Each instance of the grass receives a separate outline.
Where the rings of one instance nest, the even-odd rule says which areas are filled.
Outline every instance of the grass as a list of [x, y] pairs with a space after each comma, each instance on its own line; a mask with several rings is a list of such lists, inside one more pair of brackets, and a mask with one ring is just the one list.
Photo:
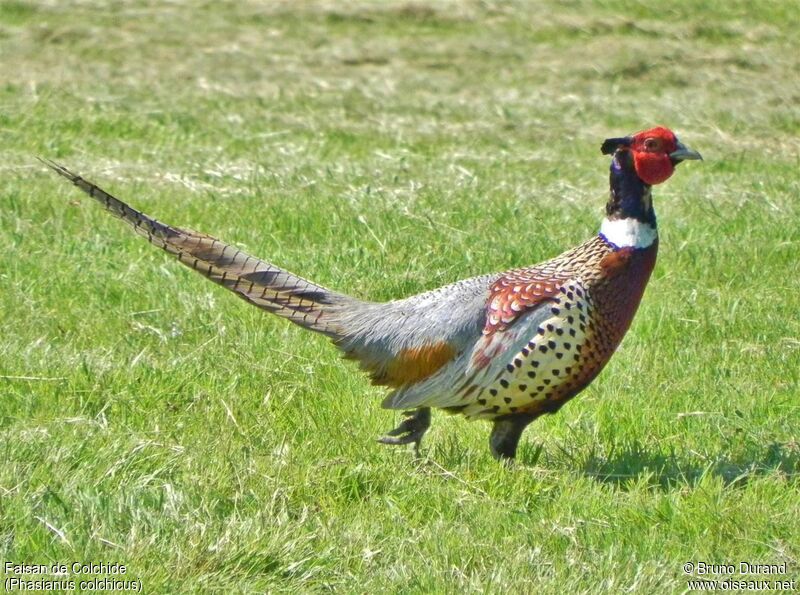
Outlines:
[[[798, 578], [800, 553], [800, 278], [798, 270], [800, 199], [800, 56], [795, 3], [718, 0], [703, 3], [575, 0], [554, 4], [475, 2], [418, 3], [90, 2], [7, 2], [0, 5], [0, 251], [0, 394], [0, 558], [18, 563], [122, 562], [148, 592], [685, 592], [685, 561], [788, 563], [787, 579]], [[605, 372], [575, 402], [527, 430], [517, 468], [502, 469], [488, 455], [486, 425], [437, 414], [421, 460], [373, 442], [398, 419], [378, 406], [382, 394], [321, 339], [253, 309], [147, 245], [33, 160], [38, 155], [57, 160], [162, 220], [211, 233], [323, 284], [371, 299], [399, 297], [475, 274], [530, 264], [557, 254], [596, 233], [605, 197], [607, 160], [598, 154], [600, 141], [655, 124], [669, 125], [707, 161], [685, 165], [655, 194], [663, 238], [660, 259], [634, 326]]]

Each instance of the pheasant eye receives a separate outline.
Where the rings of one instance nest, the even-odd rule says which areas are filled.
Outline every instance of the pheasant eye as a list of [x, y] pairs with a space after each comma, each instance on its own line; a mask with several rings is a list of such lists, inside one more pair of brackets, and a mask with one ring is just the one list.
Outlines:
[[644, 146], [646, 150], [650, 151], [654, 151], [658, 149], [659, 145], [659, 143], [657, 139], [653, 138], [647, 138], [644, 142]]

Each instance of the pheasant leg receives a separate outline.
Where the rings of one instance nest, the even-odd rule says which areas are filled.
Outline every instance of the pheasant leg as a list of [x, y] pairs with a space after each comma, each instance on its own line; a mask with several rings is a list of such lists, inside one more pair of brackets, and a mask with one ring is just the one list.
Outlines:
[[518, 445], [521, 436], [524, 430], [533, 420], [536, 416], [526, 415], [516, 415], [500, 418], [495, 420], [490, 436], [490, 446], [491, 452], [495, 459], [502, 461], [511, 461], [515, 459]]

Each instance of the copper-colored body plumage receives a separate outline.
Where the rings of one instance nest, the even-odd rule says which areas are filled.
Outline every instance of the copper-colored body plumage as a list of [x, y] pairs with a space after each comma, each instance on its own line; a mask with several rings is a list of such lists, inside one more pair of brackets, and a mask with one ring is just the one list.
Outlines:
[[487, 366], [495, 355], [489, 352], [492, 334], [500, 332], [529, 311], [544, 304], [549, 313], [537, 326], [535, 335], [516, 353], [489, 385], [469, 384], [463, 390], [464, 396], [472, 399], [463, 412], [471, 417], [494, 418], [508, 414], [523, 413], [536, 414], [552, 410], [579, 392], [595, 378], [609, 360], [631, 323], [655, 263], [658, 243], [637, 252], [629, 249], [618, 250], [599, 236], [543, 265], [510, 271], [502, 275], [492, 284], [486, 326], [483, 331], [486, 348], [475, 352], [473, 363], [477, 369]]

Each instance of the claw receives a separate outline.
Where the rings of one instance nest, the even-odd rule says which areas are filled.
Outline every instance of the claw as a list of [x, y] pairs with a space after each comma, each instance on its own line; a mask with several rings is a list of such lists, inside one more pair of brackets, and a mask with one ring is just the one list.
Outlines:
[[385, 436], [378, 438], [379, 443], [390, 445], [397, 445], [414, 444], [414, 448], [415, 454], [419, 455], [419, 446], [423, 437], [430, 425], [430, 408], [421, 408], [421, 409], [403, 412], [405, 419], [395, 428], [387, 432]]

